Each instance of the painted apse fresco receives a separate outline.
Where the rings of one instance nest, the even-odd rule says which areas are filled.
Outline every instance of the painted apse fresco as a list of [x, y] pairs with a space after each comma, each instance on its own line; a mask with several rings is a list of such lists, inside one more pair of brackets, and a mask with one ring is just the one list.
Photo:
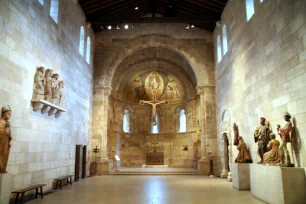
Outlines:
[[125, 91], [126, 95], [124, 99], [128, 102], [137, 103], [141, 100], [153, 100], [153, 90], [156, 90], [156, 100], [166, 100], [169, 104], [174, 103], [180, 102], [186, 99], [185, 91], [185, 87], [183, 83], [179, 78], [172, 74], [166, 73], [167, 72], [147, 71], [149, 72], [139, 74], [129, 79], [125, 84], [124, 93]]

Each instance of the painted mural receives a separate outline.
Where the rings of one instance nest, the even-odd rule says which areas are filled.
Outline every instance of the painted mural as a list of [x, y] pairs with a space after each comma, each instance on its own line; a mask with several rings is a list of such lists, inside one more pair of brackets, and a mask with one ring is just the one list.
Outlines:
[[171, 103], [175, 102], [179, 102], [185, 99], [185, 89], [184, 85], [180, 79], [174, 75], [168, 73], [156, 71], [143, 73], [137, 75], [130, 79], [126, 82], [123, 89], [126, 94], [127, 92], [126, 98], [128, 102], [132, 102], [137, 103], [141, 100], [153, 100], [153, 89], [155, 93], [155, 100], [165, 100]]

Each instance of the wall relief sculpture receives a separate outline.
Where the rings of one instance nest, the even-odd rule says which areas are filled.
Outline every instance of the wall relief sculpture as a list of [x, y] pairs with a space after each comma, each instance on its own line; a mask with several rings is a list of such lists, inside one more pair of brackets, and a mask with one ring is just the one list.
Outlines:
[[59, 79], [59, 74], [55, 73], [52, 69], [47, 69], [47, 70], [43, 67], [37, 67], [37, 69], [34, 78], [33, 94], [32, 101], [33, 111], [39, 111], [40, 109], [42, 114], [49, 112], [48, 113], [49, 116], [55, 115], [56, 119], [61, 116], [62, 112], [66, 112], [66, 110], [62, 108], [64, 104], [64, 81]]
[[10, 122], [11, 114], [12, 112], [10, 107], [3, 107], [1, 111], [0, 126], [0, 174], [8, 173], [6, 171], [6, 169], [8, 161], [11, 144], [12, 137], [11, 135]]

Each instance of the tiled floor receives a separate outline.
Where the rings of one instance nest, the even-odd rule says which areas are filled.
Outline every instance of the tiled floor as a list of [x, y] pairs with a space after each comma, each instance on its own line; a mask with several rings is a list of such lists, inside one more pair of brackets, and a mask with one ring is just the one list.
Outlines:
[[250, 191], [237, 191], [232, 188], [232, 184], [226, 180], [218, 178], [210, 178], [203, 176], [194, 175], [186, 176], [134, 176], [126, 175], [122, 176], [118, 175], [110, 175], [108, 176], [98, 176], [85, 179], [75, 183], [71, 186], [65, 186], [62, 190], [58, 190], [53, 193], [46, 195], [43, 201], [39, 198], [28, 203], [31, 204], [82, 204], [86, 203], [91, 204], [224, 204], [238, 204], [240, 203], [255, 204], [263, 203], [251, 196]]

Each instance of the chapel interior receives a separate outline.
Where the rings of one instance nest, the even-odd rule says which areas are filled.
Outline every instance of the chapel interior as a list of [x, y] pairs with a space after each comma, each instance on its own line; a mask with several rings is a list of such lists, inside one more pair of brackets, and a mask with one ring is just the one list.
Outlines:
[[63, 204], [101, 203], [110, 204], [168, 204], [233, 203], [306, 204], [306, 0], [0, 0], [0, 204], [16, 203]]

